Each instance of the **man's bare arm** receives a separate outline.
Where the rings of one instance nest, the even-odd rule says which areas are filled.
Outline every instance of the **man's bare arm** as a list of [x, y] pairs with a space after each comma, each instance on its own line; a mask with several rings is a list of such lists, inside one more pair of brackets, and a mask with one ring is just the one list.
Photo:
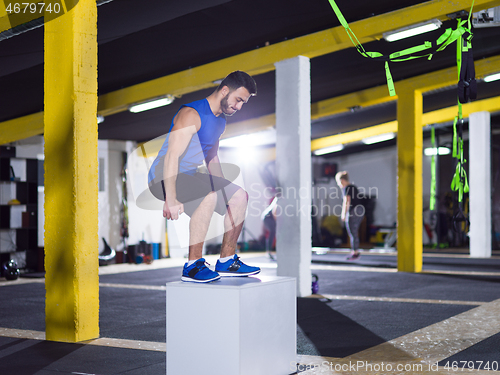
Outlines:
[[343, 199], [343, 207], [341, 217], [342, 221], [345, 221], [346, 219], [347, 213], [348, 213], [351, 201], [351, 197], [349, 195], [345, 195]]
[[170, 133], [168, 149], [164, 159], [163, 174], [166, 198], [163, 210], [163, 217], [174, 220], [178, 219], [180, 213], [184, 212], [183, 204], [177, 200], [176, 183], [180, 157], [185, 151], [189, 144], [193, 135], [200, 129], [201, 121], [197, 111], [189, 107], [184, 107], [179, 112], [174, 119], [174, 125]]

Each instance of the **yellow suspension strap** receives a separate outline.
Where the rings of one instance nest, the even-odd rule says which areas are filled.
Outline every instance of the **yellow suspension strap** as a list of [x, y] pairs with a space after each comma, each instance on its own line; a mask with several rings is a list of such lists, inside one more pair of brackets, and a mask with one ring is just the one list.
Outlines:
[[434, 54], [443, 50], [449, 45], [458, 40], [461, 40], [462, 35], [467, 33], [472, 39], [472, 34], [470, 30], [470, 16], [468, 28], [464, 26], [466, 21], [460, 22], [456, 30], [448, 29], [440, 36], [436, 42], [429, 42], [427, 41], [420, 45], [387, 55], [377, 52], [372, 52], [366, 51], [353, 32], [350, 28], [339, 8], [334, 0], [328, 0], [339, 21], [346, 31], [354, 46], [361, 55], [368, 58], [385, 61], [385, 69], [388, 88], [390, 96], [395, 96], [396, 94], [392, 77], [389, 66], [389, 62], [400, 62], [419, 58], [426, 57], [430, 60]]

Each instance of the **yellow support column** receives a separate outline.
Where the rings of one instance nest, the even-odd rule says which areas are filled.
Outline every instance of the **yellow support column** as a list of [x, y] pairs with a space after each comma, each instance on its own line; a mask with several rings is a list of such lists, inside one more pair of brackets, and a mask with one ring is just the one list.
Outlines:
[[5, 1], [1, 1], [3, 2], [0, 2], [0, 32], [7, 30], [11, 28], [10, 20], [9, 20], [7, 11], [6, 10], [6, 6]]
[[398, 199], [397, 232], [398, 270], [406, 272], [420, 272], [422, 268], [422, 179], [422, 121], [423, 101], [421, 92], [410, 87], [397, 87], [398, 97], [397, 111], [398, 129], [397, 143], [398, 147]]
[[97, 9], [95, 0], [80, 0], [76, 6], [67, 13], [45, 23], [45, 101], [44, 130], [45, 140], [45, 227], [46, 309], [46, 338], [53, 341], [76, 342], [97, 338], [99, 334], [98, 226], [98, 157], [96, 112], [97, 108]]

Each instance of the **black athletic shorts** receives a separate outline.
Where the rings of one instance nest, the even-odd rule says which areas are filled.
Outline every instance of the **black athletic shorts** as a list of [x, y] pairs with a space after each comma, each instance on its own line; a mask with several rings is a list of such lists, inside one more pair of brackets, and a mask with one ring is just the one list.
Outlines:
[[[184, 204], [184, 211], [190, 218], [202, 201], [210, 192], [216, 192], [217, 196], [217, 202], [215, 211], [221, 215], [226, 215], [228, 202], [240, 187], [221, 177], [212, 176], [208, 174], [197, 172], [193, 175], [181, 173], [177, 175], [176, 186], [177, 200]], [[164, 185], [163, 181], [153, 183], [149, 187], [151, 192], [156, 198], [163, 201], [165, 200]]]

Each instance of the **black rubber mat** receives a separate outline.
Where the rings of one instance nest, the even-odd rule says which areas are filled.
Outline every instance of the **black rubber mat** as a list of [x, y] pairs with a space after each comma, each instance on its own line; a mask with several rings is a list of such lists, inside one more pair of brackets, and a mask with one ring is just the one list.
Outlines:
[[[344, 357], [414, 331], [473, 308], [475, 305], [463, 305], [460, 301], [489, 302], [500, 298], [500, 277], [479, 275], [421, 274], [398, 272], [375, 272], [368, 270], [362, 272], [318, 269], [311, 272], [319, 276], [319, 294], [331, 295], [364, 296], [458, 301], [454, 304], [365, 301], [344, 299], [326, 300], [298, 298], [297, 354]], [[101, 375], [117, 373], [130, 374], [165, 374], [165, 353], [136, 350], [96, 347], [0, 337], [1, 375], [68, 374], [80, 373]], [[165, 342], [165, 291], [120, 287], [100, 287], [100, 336], [105, 337], [158, 342]], [[3, 303], [0, 312], [1, 327], [40, 331], [45, 330], [45, 287], [43, 283], [7, 285], [0, 287], [0, 299]], [[100, 283], [154, 286], [165, 286], [166, 282], [179, 281], [183, 267], [176, 267], [101, 276]], [[458, 361], [498, 361], [499, 335], [495, 335], [449, 358]], [[491, 272], [499, 261], [475, 260], [457, 258], [447, 259], [429, 257], [433, 268], [467, 271], [471, 268]], [[362, 261], [388, 265], [389, 256], [362, 256]], [[276, 275], [276, 268], [263, 268], [261, 275]], [[274, 263], [265, 256], [253, 261]], [[343, 264], [357, 264], [338, 259]], [[321, 261], [318, 265], [335, 263]]]
[[397, 268], [397, 259], [395, 255], [367, 255], [363, 254], [361, 257], [354, 261], [351, 261], [346, 259], [349, 255], [346, 253], [342, 254], [337, 254], [312, 254], [312, 262], [315, 264], [327, 264], [346, 265], [359, 266], [372, 267], [393, 268]]
[[298, 354], [319, 355], [333, 357], [344, 357], [383, 343], [438, 322], [473, 308], [473, 306], [467, 306], [428, 304], [398, 303], [336, 300], [329, 302], [311, 298], [299, 298], [297, 310], [298, 318], [298, 324], [301, 330], [301, 341], [298, 342]]
[[101, 287], [100, 290], [100, 336], [105, 337], [147, 341], [160, 342], [165, 342], [166, 338], [166, 295], [164, 291]]
[[0, 287], [0, 301], [3, 301], [0, 311], [0, 327], [5, 328], [12, 328], [28, 330], [45, 331], [45, 287], [43, 283], [31, 283], [18, 285], [4, 286]]
[[[440, 257], [435, 255], [427, 255], [423, 254], [423, 270], [441, 270], [461, 272], [498, 272], [500, 278], [500, 259], [493, 259], [489, 258], [485, 259], [471, 258], [455, 258], [447, 256]], [[318, 264], [329, 264], [389, 268], [397, 268], [397, 254], [367, 254], [363, 253], [360, 258], [354, 261], [347, 260], [347, 254], [332, 253], [328, 254], [312, 254], [312, 262]]]
[[47, 341], [17, 339], [0, 337], [0, 349], [2, 353], [1, 364], [1, 375], [51, 375], [84, 374], [105, 375], [112, 374], [147, 375], [166, 374], [165, 360], [166, 356], [164, 352], [146, 351], [77, 344], [72, 344]]
[[311, 272], [319, 276], [319, 294], [326, 294], [364, 296], [427, 299], [435, 299], [488, 302], [500, 298], [500, 277], [493, 277], [465, 275], [421, 274], [398, 272], [368, 272], [325, 270], [315, 270]]
[[462, 371], [467, 373], [470, 368], [472, 368], [479, 370], [496, 371], [500, 371], [500, 332], [444, 360], [439, 363], [440, 366], [448, 366], [454, 370], [456, 365], [458, 368], [456, 372]]
[[171, 268], [156, 269], [116, 274], [102, 275], [99, 276], [99, 281], [103, 283], [130, 284], [139, 285], [149, 285], [164, 286], [168, 282], [180, 281], [182, 273], [182, 267], [175, 267]]

